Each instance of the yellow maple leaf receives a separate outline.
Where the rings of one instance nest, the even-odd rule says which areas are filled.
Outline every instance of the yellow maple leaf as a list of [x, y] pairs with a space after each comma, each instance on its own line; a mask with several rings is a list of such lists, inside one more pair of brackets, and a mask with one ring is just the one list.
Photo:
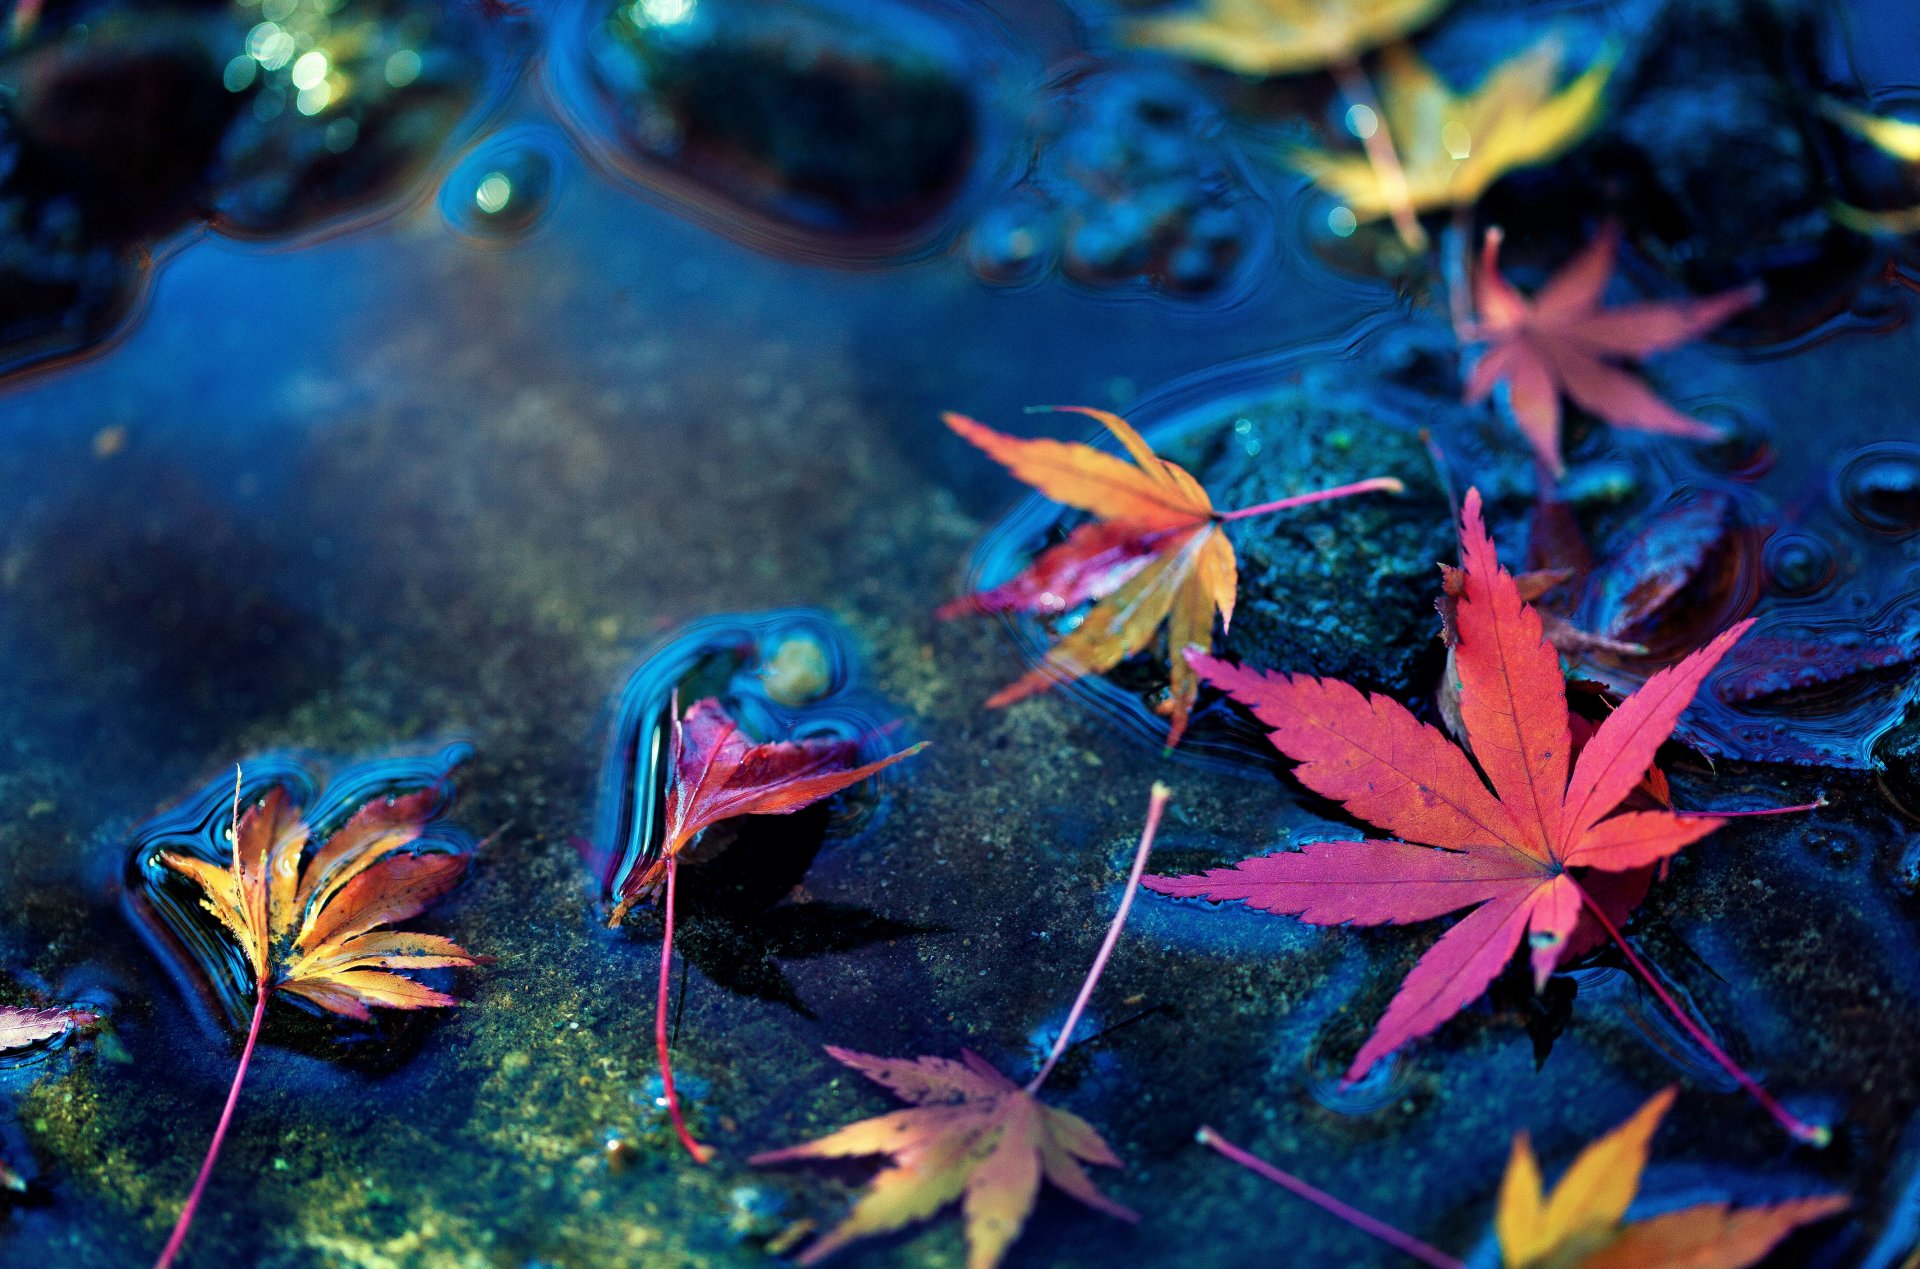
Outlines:
[[1583, 137], [1599, 119], [1605, 87], [1618, 57], [1611, 48], [1603, 52], [1568, 84], [1556, 91], [1562, 55], [1559, 39], [1549, 36], [1493, 70], [1473, 91], [1457, 95], [1410, 46], [1393, 46], [1382, 55], [1381, 125], [1398, 153], [1401, 177], [1389, 178], [1365, 153], [1299, 146], [1281, 157], [1343, 203], [1362, 222], [1392, 215], [1404, 203], [1421, 212], [1471, 205], [1504, 173], [1550, 160]]
[[1850, 1203], [1844, 1195], [1821, 1195], [1739, 1210], [1726, 1203], [1700, 1204], [1629, 1224], [1625, 1220], [1647, 1162], [1650, 1142], [1676, 1095], [1670, 1087], [1649, 1100], [1621, 1126], [1585, 1147], [1548, 1195], [1544, 1191], [1540, 1169], [1525, 1132], [1516, 1136], [1499, 1196], [1495, 1227], [1506, 1269], [1632, 1269], [1636, 1266], [1684, 1266], [1688, 1269], [1742, 1269], [1760, 1259], [1793, 1229], [1845, 1209]]
[[1124, 31], [1131, 44], [1162, 49], [1251, 76], [1266, 76], [1306, 71], [1353, 60], [1360, 54], [1418, 29], [1447, 7], [1451, 0], [1206, 0], [1200, 8], [1131, 22]]
[[[1840, 125], [1899, 162], [1920, 165], [1920, 123], [1896, 118], [1874, 115], [1830, 98], [1821, 100], [1822, 111]], [[1830, 207], [1836, 221], [1855, 232], [1866, 234], [1883, 233], [1902, 235], [1920, 231], [1920, 206], [1886, 210], [1869, 210], [1836, 200]]]

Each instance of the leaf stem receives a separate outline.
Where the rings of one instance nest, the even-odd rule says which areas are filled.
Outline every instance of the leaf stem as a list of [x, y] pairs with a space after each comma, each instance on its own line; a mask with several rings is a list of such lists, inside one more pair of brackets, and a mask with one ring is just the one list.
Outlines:
[[1126, 886], [1117, 911], [1068, 1016], [1043, 1065], [1025, 1088], [1029, 1094], [1037, 1092], [1065, 1051], [1112, 953], [1130, 910], [1165, 807], [1171, 796], [1171, 790], [1165, 785], [1156, 781], [1152, 787], [1147, 815]]
[[664, 907], [664, 927], [656, 1015], [656, 1039], [664, 1096], [672, 1124], [680, 1141], [696, 1162], [705, 1165], [713, 1155], [712, 1149], [696, 1141], [686, 1126], [680, 1107], [671, 1070], [668, 1017], [676, 895], [677, 851], [667, 855]]
[[1566, 875], [1588, 910], [1596, 918], [1636, 971], [1693, 1040], [1697, 1043], [1762, 1106], [1781, 1127], [1797, 1140], [1822, 1148], [1831, 1143], [1832, 1129], [1825, 1125], [1810, 1125], [1789, 1112], [1732, 1059], [1677, 1002], [1646, 965], [1605, 911], [1570, 873]]
[[257, 983], [255, 1004], [244, 1048], [232, 1080], [226, 1102], [194, 1185], [182, 1209], [168, 1241], [155, 1263], [155, 1269], [167, 1269], [183, 1244], [211, 1175], [234, 1113], [243, 1082], [253, 1055], [271, 990], [267, 979], [261, 978]]
[[1272, 512], [1370, 492], [1403, 493], [1405, 488], [1402, 481], [1393, 477], [1373, 477], [1358, 482], [1312, 492], [1233, 511], [1217, 513], [1215, 518], [1220, 521], [1232, 521]]
[[1388, 130], [1387, 120], [1365, 72], [1356, 59], [1336, 62], [1329, 68], [1332, 76], [1350, 105], [1363, 107], [1373, 115], [1374, 127], [1370, 132], [1360, 136], [1364, 149], [1380, 183], [1383, 200], [1388, 206], [1393, 224], [1406, 246], [1413, 250], [1425, 250], [1428, 238], [1413, 209], [1405, 171]]
[[1824, 808], [1830, 805], [1822, 793], [1811, 803], [1790, 806], [1730, 811], [1698, 810], [1676, 810], [1676, 814], [1699, 818], [1733, 818], [1774, 815], [1805, 812]]
[[1196, 1139], [1235, 1163], [1278, 1185], [1360, 1230], [1434, 1269], [1466, 1269], [1463, 1262], [1353, 1207], [1226, 1140], [1210, 1127], [1202, 1126], [1196, 1134]]

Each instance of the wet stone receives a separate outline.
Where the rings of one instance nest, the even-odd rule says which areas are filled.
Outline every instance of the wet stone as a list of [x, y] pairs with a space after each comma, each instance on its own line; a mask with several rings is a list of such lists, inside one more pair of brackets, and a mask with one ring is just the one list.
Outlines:
[[1899, 724], [1881, 736], [1874, 748], [1874, 759], [1884, 770], [1882, 778], [1888, 792], [1898, 804], [1911, 815], [1920, 815], [1920, 707], [1910, 708]]
[[907, 12], [885, 4], [855, 13], [813, 3], [757, 4], [733, 0], [645, 0], [600, 6], [585, 39], [591, 88], [617, 151], [690, 181], [758, 216], [829, 234], [896, 233], [920, 225], [939, 212], [968, 176], [976, 144], [974, 105], [963, 68]]
[[1342, 679], [1403, 698], [1426, 690], [1442, 653], [1433, 603], [1440, 587], [1435, 563], [1455, 557], [1447, 504], [1414, 421], [1384, 397], [1317, 383], [1288, 388], [1197, 428], [1168, 454], [1192, 469], [1224, 511], [1375, 476], [1395, 476], [1408, 486], [1403, 496], [1372, 494], [1236, 522], [1230, 530], [1239, 559], [1239, 598], [1223, 653], [1251, 664]]

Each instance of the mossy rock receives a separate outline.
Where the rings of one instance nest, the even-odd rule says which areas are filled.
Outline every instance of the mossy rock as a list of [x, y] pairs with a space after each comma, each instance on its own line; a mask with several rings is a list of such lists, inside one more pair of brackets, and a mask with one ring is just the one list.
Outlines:
[[1369, 494], [1238, 521], [1229, 529], [1239, 560], [1239, 599], [1223, 649], [1229, 657], [1266, 668], [1336, 677], [1402, 698], [1428, 689], [1441, 657], [1434, 603], [1440, 587], [1436, 564], [1456, 556], [1448, 503], [1414, 421], [1402, 407], [1358, 390], [1313, 384], [1289, 387], [1191, 431], [1170, 456], [1190, 467], [1222, 510], [1246, 507], [1375, 476], [1395, 476], [1407, 486], [1403, 495]]

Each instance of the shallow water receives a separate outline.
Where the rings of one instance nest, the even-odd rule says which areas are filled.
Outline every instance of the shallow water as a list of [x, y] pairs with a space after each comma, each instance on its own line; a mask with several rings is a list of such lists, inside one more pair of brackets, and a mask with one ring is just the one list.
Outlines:
[[[794, 1220], [843, 1212], [846, 1177], [742, 1162], [885, 1107], [820, 1051], [828, 1043], [888, 1054], [979, 1052], [1016, 1075], [1050, 1042], [1114, 906], [1152, 779], [1177, 792], [1155, 867], [1181, 872], [1353, 826], [1226, 740], [1163, 760], [1139, 698], [1064, 691], [994, 714], [978, 704], [1020, 670], [1033, 633], [931, 616], [1032, 514], [993, 534], [1019, 490], [939, 424], [955, 408], [1010, 430], [1080, 436], [1079, 419], [1019, 413], [1050, 401], [1133, 409], [1155, 426], [1314, 364], [1393, 362], [1410, 316], [1446, 339], [1434, 312], [1300, 245], [1324, 212], [1228, 125], [1210, 131], [1226, 205], [1259, 227], [1209, 290], [1060, 257], [993, 284], [1027, 121], [1075, 45], [1110, 50], [1104, 10], [987, 17], [901, 3], [912, 33], [967, 65], [985, 105], [968, 167], [934, 204], [857, 232], [608, 157], [558, 42], [581, 14], [540, 9], [482, 37], [497, 73], [415, 178], [338, 232], [253, 243], [201, 230], [167, 238], [138, 307], [89, 353], [0, 383], [0, 966], [11, 998], [87, 999], [109, 1009], [113, 1042], [77, 1044], [3, 1075], [19, 1129], [4, 1144], [37, 1178], [0, 1224], [6, 1263], [137, 1264], [162, 1244], [218, 1114], [239, 1044], [180, 966], [153, 955], [123, 893], [138, 826], [232, 776], [286, 760], [332, 770], [469, 743], [451, 819], [480, 844], [471, 881], [421, 923], [497, 960], [464, 977], [469, 1006], [344, 1036], [277, 1004], [183, 1264], [388, 1266], [747, 1265]], [[1849, 1189], [1858, 1211], [1795, 1247], [1793, 1263], [1894, 1265], [1920, 1224], [1914, 829], [1873, 758], [1914, 689], [1903, 674], [1724, 726], [1789, 727], [1797, 764], [1673, 762], [1683, 806], [1831, 800], [1805, 821], [1737, 821], [1682, 857], [1636, 918], [1638, 942], [1726, 1043], [1795, 1107], [1842, 1124], [1834, 1149], [1797, 1151], [1607, 962], [1549, 1007], [1498, 992], [1355, 1090], [1333, 1081], [1431, 930], [1342, 931], [1143, 897], [1076, 1047], [1048, 1088], [1100, 1128], [1129, 1166], [1101, 1182], [1148, 1218], [1133, 1230], [1046, 1195], [1009, 1264], [1150, 1264], [1391, 1264], [1357, 1233], [1277, 1198], [1190, 1141], [1201, 1122], [1443, 1247], [1470, 1248], [1485, 1230], [1510, 1133], [1525, 1126], [1552, 1169], [1666, 1082], [1686, 1089], [1655, 1156], [1717, 1194]], [[658, 1110], [652, 1027], [658, 923], [602, 929], [603, 864], [627, 846], [606, 812], [636, 723], [621, 714], [649, 656], [703, 617], [813, 608], [847, 646], [860, 712], [935, 744], [883, 786], [877, 816], [800, 819], [735, 846], [766, 875], [690, 869], [675, 1065], [714, 1167], [689, 1166]], [[1750, 523], [1776, 523], [1760, 632], [1911, 644], [1920, 628], [1920, 551], [1912, 514], [1911, 293], [1871, 284], [1814, 331], [1754, 347], [1694, 346], [1657, 363], [1678, 403], [1764, 432], [1765, 459], [1601, 434], [1581, 443], [1582, 467], [1628, 471], [1635, 496], [1597, 521], [1618, 542], [1677, 486], [1725, 487]], [[948, 1219], [846, 1254], [846, 1264], [959, 1265], [959, 1226]], [[1450, 438], [1455, 476], [1522, 451], [1491, 424]], [[475, 211], [493, 174], [511, 185], [500, 212]]]

